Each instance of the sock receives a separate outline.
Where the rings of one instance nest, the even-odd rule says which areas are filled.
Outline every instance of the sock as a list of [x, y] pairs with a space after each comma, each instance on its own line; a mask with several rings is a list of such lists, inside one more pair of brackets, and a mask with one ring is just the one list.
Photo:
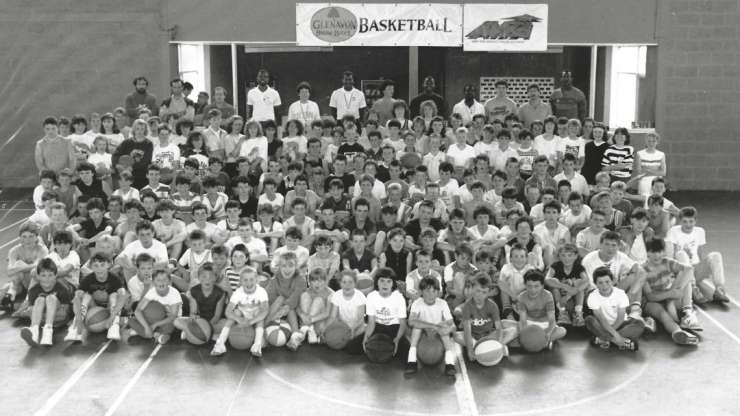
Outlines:
[[410, 347], [408, 355], [408, 362], [416, 362], [417, 360], [416, 354], [417, 350], [417, 348], [415, 347]]
[[12, 286], [8, 289], [7, 294], [10, 295], [14, 301], [17, 294], [16, 287], [15, 289], [14, 285], [10, 285]]
[[53, 326], [50, 324], [45, 324], [44, 327], [45, 330], [49, 330], [53, 329]]
[[33, 329], [32, 330], [35, 328], [38, 332], [39, 328], [39, 325], [31, 325], [30, 324], [29, 329]]
[[114, 325], [119, 325], [120, 323], [120, 316], [115, 316], [112, 323]]
[[262, 327], [257, 327], [255, 330], [255, 335], [254, 344], [259, 345], [261, 345], [263, 342], [264, 328]]
[[583, 312], [583, 306], [581, 305], [576, 305], [575, 308], [575, 312], [579, 314]]
[[129, 332], [129, 336], [137, 336], [138, 334], [133, 328], [129, 328], [128, 330]]
[[452, 351], [446, 351], [445, 354], [445, 364], [452, 365], [454, 365], [456, 361], [456, 356], [454, 352]]
[[310, 326], [306, 325], [305, 325], [300, 328], [300, 332], [306, 335], [309, 330], [310, 330]]
[[230, 327], [224, 327], [221, 332], [216, 342], [218, 344], [225, 344], [228, 338], [230, 331]]

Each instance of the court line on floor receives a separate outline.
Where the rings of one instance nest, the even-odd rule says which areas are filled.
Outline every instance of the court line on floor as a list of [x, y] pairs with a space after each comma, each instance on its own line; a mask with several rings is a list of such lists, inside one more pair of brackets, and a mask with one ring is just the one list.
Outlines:
[[[734, 298], [733, 297], [726, 293], [725, 292], [726, 295], [729, 299], [731, 303], [740, 308], [740, 302], [739, 302]], [[712, 282], [706, 281], [704, 283], [709, 286], [712, 290], [716, 290], [716, 288]]]
[[722, 331], [737, 343], [740, 344], [740, 338], [728, 329], [722, 324], [701, 308], [696, 308], [697, 310], [714, 324]]
[[149, 366], [163, 345], [158, 343], [152, 352], [129, 381], [111, 406], [106, 412], [104, 416], [112, 416], [125, 399], [130, 391], [138, 381]]
[[243, 384], [246, 377], [247, 372], [253, 360], [250, 356], [235, 390], [231, 401], [228, 408], [226, 415], [230, 416], [234, 406], [237, 401], [238, 394]]
[[17, 237], [13, 239], [2, 245], [0, 245], [0, 250], [4, 249], [4, 248], [13, 244], [19, 240], [19, 238]]
[[264, 369], [265, 373], [274, 380], [292, 389], [300, 392], [310, 397], [322, 400], [339, 405], [361, 410], [376, 412], [383, 414], [393, 414], [407, 416], [458, 416], [458, 414], [443, 414], [423, 412], [419, 412], [403, 411], [369, 406], [345, 401], [332, 397], [327, 396], [307, 389], [288, 381], [274, 373], [271, 369]]
[[454, 385], [459, 408], [461, 415], [466, 416], [478, 416], [479, 414], [477, 406], [468, 374], [461, 346], [455, 342], [455, 351], [460, 370], [456, 375]]
[[0, 151], [3, 149], [14, 140], [27, 123], [27, 121], [24, 121], [21, 125], [9, 138], [1, 147], [0, 145]]
[[0, 219], [0, 223], [5, 220], [10, 213], [23, 201], [17, 201]]
[[3, 232], [16, 226], [17, 225], [22, 223], [28, 220], [27, 216], [11, 224], [0, 229], [0, 232]]
[[112, 341], [108, 340], [101, 347], [97, 352], [89, 357], [66, 381], [60, 388], [49, 397], [43, 407], [34, 413], [34, 416], [43, 416], [49, 414], [57, 404], [69, 391], [89, 369], [103, 352], [108, 348]]

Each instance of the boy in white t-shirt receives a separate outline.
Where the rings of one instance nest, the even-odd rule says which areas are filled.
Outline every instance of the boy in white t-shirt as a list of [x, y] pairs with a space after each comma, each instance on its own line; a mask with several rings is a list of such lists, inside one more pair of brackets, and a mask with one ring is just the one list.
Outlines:
[[73, 242], [73, 237], [71, 233], [65, 230], [56, 232], [52, 238], [53, 244], [53, 249], [48, 256], [54, 262], [57, 267], [57, 279], [63, 279], [74, 287], [79, 287], [79, 278], [81, 263], [80, 257], [76, 251], [71, 249]]
[[193, 230], [188, 237], [188, 248], [180, 258], [178, 264], [178, 275], [173, 278], [173, 282], [179, 290], [186, 291], [199, 283], [198, 279], [200, 267], [207, 262], [212, 262], [211, 251], [207, 248], [207, 238], [205, 232], [198, 230]]
[[427, 167], [427, 173], [430, 181], [434, 182], [439, 180], [439, 167], [446, 159], [446, 154], [440, 151], [441, 141], [441, 136], [433, 134], [429, 138], [429, 153], [423, 156], [422, 164]]
[[[172, 333], [175, 329], [173, 323], [175, 319], [181, 315], [182, 298], [179, 292], [171, 286], [171, 281], [168, 271], [159, 269], [153, 273], [152, 286], [137, 305], [134, 319], [130, 319], [128, 323], [129, 328], [124, 330], [121, 335], [124, 342], [127, 342], [130, 337], [137, 336], [147, 339], [155, 339], [157, 343], [161, 345], [168, 342]], [[148, 322], [144, 314], [144, 310], [150, 302], [160, 304], [165, 308], [166, 316], [163, 320], [156, 322]]]
[[[666, 237], [669, 253], [673, 253], [673, 257], [680, 262], [691, 264], [694, 268], [694, 273], [698, 289], [694, 289], [694, 302], [703, 303], [710, 299], [715, 302], [726, 303], [730, 301], [725, 291], [725, 277], [723, 261], [723, 255], [719, 252], [705, 252], [706, 237], [704, 228], [696, 226], [697, 209], [693, 207], [683, 207], [679, 213], [679, 225], [673, 226], [669, 231]], [[712, 285], [708, 284], [707, 279], [711, 279]]]
[[616, 344], [620, 349], [637, 351], [638, 347], [637, 339], [641, 336], [646, 326], [642, 321], [628, 318], [627, 312], [630, 302], [626, 293], [619, 288], [614, 286], [615, 276], [609, 268], [603, 266], [595, 269], [591, 275], [597, 290], [592, 291], [587, 298], [587, 304], [594, 314], [585, 318], [586, 328], [594, 335], [592, 342], [604, 349], [608, 349], [612, 343]]
[[543, 209], [544, 221], [534, 227], [533, 234], [539, 238], [539, 243], [543, 249], [543, 255], [546, 267], [549, 267], [555, 260], [555, 255], [559, 247], [570, 242], [571, 237], [568, 228], [562, 224], [558, 222], [561, 212], [561, 206], [559, 202], [555, 201], [551, 201], [545, 205]]
[[146, 253], [142, 253], [137, 256], [135, 260], [137, 269], [137, 273], [127, 281], [127, 287], [130, 294], [127, 309], [135, 311], [140, 301], [152, 286], [152, 280], [154, 268], [154, 259]]
[[445, 366], [444, 373], [448, 376], [453, 376], [457, 373], [455, 368], [456, 358], [455, 344], [452, 338], [456, 328], [448, 304], [440, 298], [441, 289], [440, 282], [434, 277], [425, 277], [419, 283], [419, 290], [422, 295], [411, 304], [409, 315], [409, 326], [411, 327], [410, 346], [405, 374], [412, 374], [418, 372], [417, 357], [417, 346], [423, 333], [428, 337], [440, 337], [445, 349]]
[[365, 345], [370, 337], [377, 332], [392, 337], [395, 346], [394, 355], [397, 351], [399, 342], [403, 339], [407, 328], [406, 320], [407, 316], [406, 302], [402, 294], [396, 290], [395, 274], [391, 268], [378, 268], [375, 274], [375, 290], [367, 295], [366, 307], [367, 323], [362, 344]]
[[264, 339], [264, 332], [263, 321], [267, 316], [269, 307], [268, 302], [268, 295], [265, 289], [257, 284], [258, 280], [257, 270], [247, 266], [240, 274], [240, 280], [241, 286], [235, 290], [230, 299], [226, 311], [226, 321], [210, 354], [216, 356], [224, 354], [226, 350], [225, 343], [233, 326], [243, 327], [250, 326], [254, 328], [255, 337], [250, 352], [257, 357], [261, 356]]

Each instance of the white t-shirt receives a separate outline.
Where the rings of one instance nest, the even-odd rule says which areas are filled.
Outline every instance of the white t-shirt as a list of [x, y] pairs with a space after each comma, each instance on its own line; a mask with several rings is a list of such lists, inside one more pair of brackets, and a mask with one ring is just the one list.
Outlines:
[[252, 120], [258, 121], [275, 120], [275, 116], [274, 107], [282, 104], [279, 94], [277, 91], [268, 86], [264, 92], [257, 87], [252, 88], [247, 95], [247, 104], [252, 106]]
[[[386, 190], [384, 183], [375, 178], [371, 194], [380, 201], [385, 199], [387, 195]], [[358, 198], [361, 194], [361, 189], [359, 181], [356, 181], [353, 188], [353, 198]]]
[[506, 285], [515, 295], [517, 295], [526, 289], [524, 277], [527, 271], [535, 269], [531, 264], [527, 264], [521, 269], [516, 269], [511, 263], [507, 263], [501, 268], [500, 275], [500, 279], [501, 283]]
[[482, 141], [477, 141], [479, 142], [476, 142], [474, 146], [473, 146], [476, 153], [476, 155], [484, 155], [489, 156], [490, 152], [492, 152], [496, 147], [497, 149], [498, 145], [496, 142], [486, 143]]
[[382, 297], [376, 290], [367, 295], [366, 308], [366, 312], [368, 316], [375, 317], [376, 324], [387, 325], [391, 325], [400, 324], [400, 319], [404, 319], [407, 317], [406, 308], [406, 303], [404, 297], [397, 291], [393, 291], [389, 297]]
[[454, 105], [452, 110], [452, 114], [456, 113], [461, 115], [462, 119], [463, 125], [466, 125], [470, 123], [475, 115], [485, 115], [485, 110], [484, 105], [474, 99], [473, 105], [469, 108], [465, 103], [464, 99]]
[[180, 258], [179, 262], [180, 266], [185, 267], [192, 270], [199, 267], [206, 262], [212, 262], [211, 251], [207, 249], [199, 254], [193, 251], [189, 247]]
[[439, 180], [439, 168], [440, 164], [446, 160], [446, 154], [440, 151], [438, 151], [436, 155], [432, 154], [431, 152], [423, 156], [422, 164], [427, 167], [428, 171], [428, 177], [430, 181], [435, 182]]
[[288, 121], [293, 119], [298, 120], [303, 124], [305, 130], [310, 129], [311, 123], [316, 120], [320, 120], [320, 111], [318, 106], [315, 102], [308, 100], [305, 104], [300, 102], [300, 100], [294, 102], [289, 106], [288, 113]]
[[619, 309], [623, 309], [629, 307], [629, 299], [625, 292], [621, 289], [613, 286], [611, 295], [607, 297], [602, 296], [598, 290], [595, 290], [590, 293], [587, 299], [587, 304], [590, 309], [595, 310], [600, 310], [607, 320], [610, 325], [614, 324], [617, 319]]
[[560, 147], [559, 151], [564, 154], [569, 153], [573, 154], [577, 159], [585, 157], [585, 141], [581, 136], [574, 140], [569, 137], [565, 137], [560, 139]]
[[680, 225], [672, 226], [666, 236], [666, 242], [676, 245], [688, 254], [692, 265], [700, 264], [700, 260], [698, 251], [699, 247], [706, 244], [705, 230], [701, 227], [695, 226], [690, 234], [683, 232]]
[[561, 150], [561, 140], [562, 140], [559, 136], [555, 135], [549, 141], [542, 135], [540, 135], [534, 138], [533, 147], [537, 151], [539, 155], [546, 155], [552, 166], [553, 159], [557, 156], [557, 152]]
[[88, 154], [87, 161], [92, 164], [97, 168], [101, 165], [105, 167], [106, 169], [110, 169], [112, 165], [112, 155], [109, 153], [101, 153], [103, 154], [97, 153], [92, 153]]
[[447, 149], [446, 155], [453, 159], [453, 165], [459, 167], [465, 167], [470, 160], [475, 158], [476, 154], [475, 149], [471, 146], [466, 144], [464, 148], [462, 149], [459, 148], [458, 144], [454, 144]]
[[359, 110], [367, 107], [364, 93], [356, 88], [352, 88], [352, 90], [348, 91], [343, 88], [340, 88], [333, 91], [330, 100], [329, 106], [336, 109], [337, 113], [337, 120], [341, 120], [342, 117], [347, 114], [353, 115], [357, 118], [359, 118]]
[[175, 162], [179, 162], [180, 158], [180, 150], [178, 146], [173, 143], [168, 143], [166, 146], [162, 147], [158, 145], [154, 147], [152, 157], [152, 161], [157, 164], [161, 167], [170, 168], [174, 168]]
[[125, 203], [131, 200], [139, 200], [140, 198], [139, 191], [133, 187], [129, 187], [129, 191], [125, 193], [120, 189], [116, 189], [113, 193], [114, 196], [120, 196], [122, 199], [124, 203]]
[[598, 268], [604, 266], [609, 268], [615, 277], [617, 282], [637, 263], [628, 256], [628, 255], [620, 251], [617, 253], [611, 261], [606, 262], [601, 259], [599, 255], [600, 250], [596, 250], [589, 253], [582, 259], [581, 263], [586, 271], [589, 281], [592, 281], [594, 271]]
[[284, 149], [290, 149], [292, 144], [296, 148], [296, 152], [304, 154], [307, 153], [307, 137], [300, 135], [302, 136], [288, 137], [284, 137], [282, 140]]
[[262, 205], [267, 204], [271, 205], [275, 210], [282, 210], [284, 203], [284, 199], [283, 195], [279, 193], [275, 193], [275, 199], [271, 200], [268, 199], [267, 195], [264, 193], [260, 195], [258, 201], [258, 205]]
[[144, 296], [144, 299], [151, 301], [156, 301], [160, 303], [165, 306], [171, 306], [175, 305], [182, 304], [182, 298], [180, 294], [176, 289], [169, 285], [167, 294], [163, 296], [159, 295], [155, 287], [151, 287]]
[[213, 241], [213, 236], [218, 232], [218, 228], [214, 223], [207, 222], [204, 229], [200, 229], [195, 222], [186, 225], [186, 233], [189, 235], [192, 231], [197, 230], [203, 231], [206, 235], [209, 240]]
[[427, 304], [422, 297], [418, 297], [411, 305], [409, 315], [422, 321], [434, 324], [438, 324], [453, 319], [447, 302], [439, 298], [435, 298], [435, 303], [431, 305]]
[[512, 157], [518, 160], [519, 158], [518, 154], [516, 150], [510, 147], [503, 151], [497, 146], [494, 150], [489, 153], [490, 164], [493, 170], [498, 170], [505, 171], [506, 165], [507, 160]]
[[123, 141], [124, 137], [122, 133], [115, 133], [113, 134], [99, 134], [102, 136], [106, 138], [109, 142], [109, 144], [115, 147], [119, 146]]
[[353, 328], [357, 327], [364, 317], [364, 313], [358, 314], [358, 308], [366, 304], [367, 300], [364, 294], [356, 288], [354, 294], [350, 300], [345, 298], [342, 290], [339, 290], [333, 293], [330, 297], [330, 302], [337, 307], [338, 311], [339, 319]]
[[251, 319], [255, 317], [259, 309], [259, 305], [262, 303], [268, 302], [268, 295], [265, 289], [257, 284], [254, 293], [247, 293], [241, 286], [236, 289], [231, 296], [229, 302], [236, 305], [237, 307], [247, 319]]
[[137, 302], [141, 300], [144, 295], [145, 287], [144, 283], [140, 279], [137, 274], [130, 278], [127, 283], [128, 290], [131, 295], [131, 299], [133, 302]]
[[266, 137], [262, 136], [259, 137], [251, 138], [244, 141], [239, 152], [239, 157], [246, 157], [251, 160], [249, 155], [256, 149], [256, 155], [264, 161], [268, 161], [268, 142]]
[[390, 139], [392, 138], [385, 138], [382, 143], [383, 146], [388, 145], [394, 148], [397, 154], [403, 151], [405, 147], [405, 143], [402, 139], [394, 140]]
[[561, 216], [560, 221], [562, 223], [567, 227], [571, 227], [577, 224], [583, 224], [588, 222], [591, 216], [592, 210], [588, 205], [582, 205], [580, 214], [576, 215], [567, 207]]
[[267, 256], [267, 251], [265, 242], [261, 239], [252, 237], [249, 242], [244, 242], [240, 236], [236, 236], [228, 239], [224, 244], [229, 252], [238, 244], [244, 244], [248, 251], [250, 258], [259, 255]]
[[440, 194], [440, 198], [445, 204], [449, 212], [454, 209], [453, 196], [457, 195], [459, 187], [458, 183], [456, 179], [450, 179], [444, 186], [439, 183]]
[[139, 240], [137, 239], [126, 246], [121, 254], [124, 255], [133, 262], [135, 262], [137, 256], [142, 253], [147, 253], [155, 259], [155, 263], [167, 262], [169, 258], [165, 244], [155, 239], [152, 241], [152, 245], [148, 248], [144, 248]]
[[582, 195], [588, 195], [590, 190], [587, 182], [583, 176], [579, 172], [574, 172], [573, 178], [567, 178], [562, 172], [554, 176], [554, 179], [557, 184], [562, 180], [566, 180], [570, 183], [572, 191], [580, 193]]
[[65, 276], [66, 280], [70, 283], [74, 285], [75, 287], [79, 286], [79, 276], [81, 264], [81, 261], [77, 252], [71, 249], [66, 257], [62, 259], [59, 254], [55, 251], [50, 252], [48, 256], [55, 264], [59, 270], [69, 265], [73, 265], [73, 270], [69, 275]]
[[533, 233], [538, 237], [543, 248], [548, 247], [548, 246], [554, 250], [561, 245], [570, 242], [570, 233], [568, 228], [562, 224], [558, 223], [555, 230], [551, 230], [546, 227], [546, 223], [542, 222], [534, 227]]

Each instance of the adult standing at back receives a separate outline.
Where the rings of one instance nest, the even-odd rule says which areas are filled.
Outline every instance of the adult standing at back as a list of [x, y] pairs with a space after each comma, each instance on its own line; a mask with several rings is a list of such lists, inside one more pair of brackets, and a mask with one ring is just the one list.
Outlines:
[[466, 84], [464, 87], [464, 98], [454, 106], [452, 112], [461, 116], [462, 123], [465, 127], [471, 123], [474, 116], [479, 114], [485, 116], [485, 109], [483, 105], [476, 100], [476, 94], [475, 87], [471, 84]]
[[563, 117], [570, 119], [578, 119], [582, 122], [586, 118], [587, 112], [587, 101], [584, 93], [579, 89], [573, 86], [572, 73], [568, 70], [563, 70], [561, 76], [560, 87], [554, 91], [550, 98], [550, 102], [553, 114], [556, 118]]
[[298, 94], [299, 100], [294, 102], [289, 106], [288, 113], [288, 120], [297, 120], [301, 122], [306, 130], [310, 129], [312, 121], [320, 120], [320, 111], [316, 102], [309, 100], [311, 92], [311, 85], [307, 82], [304, 81], [299, 83], [296, 88]]
[[423, 90], [421, 94], [411, 100], [410, 105], [411, 115], [412, 119], [419, 115], [423, 115], [421, 108], [422, 103], [428, 100], [432, 100], [437, 106], [437, 114], [443, 118], [447, 118], [448, 114], [447, 104], [443, 97], [435, 92], [436, 83], [434, 78], [431, 76], [426, 76], [423, 82]]
[[184, 84], [182, 80], [177, 78], [170, 81], [171, 94], [169, 98], [165, 99], [160, 106], [159, 113], [161, 120], [166, 120], [168, 115], [174, 115], [176, 119], [181, 119], [193, 120], [195, 113], [195, 103], [184, 95]]
[[540, 88], [538, 84], [530, 84], [527, 89], [529, 101], [521, 106], [518, 111], [518, 118], [525, 128], [530, 129], [533, 122], [537, 120], [543, 122], [548, 116], [552, 115], [552, 109], [550, 105], [542, 101]]
[[506, 117], [511, 114], [517, 114], [518, 106], [516, 102], [507, 96], [508, 85], [507, 81], [500, 79], [495, 82], [496, 96], [486, 101], [484, 105], [486, 116], [489, 123], [498, 120], [503, 123]]
[[274, 89], [269, 86], [269, 79], [270, 75], [267, 69], [261, 68], [257, 74], [257, 86], [248, 91], [247, 98], [248, 114], [252, 120], [260, 122], [271, 120], [279, 123], [276, 117], [280, 112], [279, 108], [282, 104], [279, 93]]
[[383, 97], [375, 101], [372, 106], [372, 111], [378, 114], [378, 122], [380, 126], [384, 126], [389, 120], [394, 118], [393, 109], [396, 101], [393, 97], [395, 90], [395, 82], [392, 80], [384, 80], [381, 86]]
[[43, 120], [44, 136], [42, 139], [38, 140], [35, 146], [34, 158], [38, 171], [51, 170], [58, 174], [63, 169], [67, 168], [73, 170], [76, 164], [75, 150], [72, 142], [58, 135], [58, 120], [53, 117], [48, 117]]
[[207, 115], [211, 109], [217, 109], [221, 111], [223, 123], [225, 125], [229, 122], [230, 118], [235, 114], [235, 110], [234, 106], [225, 101], [228, 91], [224, 87], [218, 86], [214, 89], [213, 96], [213, 102], [205, 107], [203, 111], [203, 114]]
[[356, 119], [363, 120], [367, 106], [364, 93], [354, 87], [354, 74], [350, 71], [343, 72], [343, 87], [336, 90], [332, 93], [329, 104], [332, 115], [336, 120], [340, 120], [346, 115], [353, 115]]
[[147, 109], [151, 111], [152, 115], [157, 115], [159, 110], [156, 97], [148, 92], [149, 81], [143, 76], [134, 78], [133, 83], [135, 90], [126, 96], [124, 106], [126, 113], [130, 120], [134, 120], [138, 118], [139, 111], [143, 109]]

